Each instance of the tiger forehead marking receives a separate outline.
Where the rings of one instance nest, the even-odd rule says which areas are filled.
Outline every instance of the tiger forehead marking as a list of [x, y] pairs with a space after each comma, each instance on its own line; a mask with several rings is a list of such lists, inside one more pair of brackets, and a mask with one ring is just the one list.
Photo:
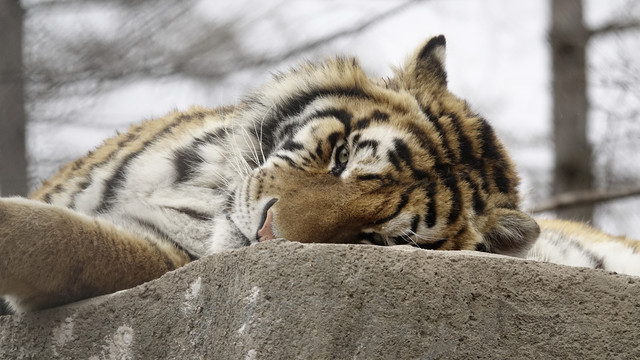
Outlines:
[[196, 108], [147, 122], [105, 142], [104, 146], [63, 169], [32, 197], [105, 219], [152, 242], [170, 243], [193, 258], [278, 237], [303, 242], [370, 243], [382, 245], [407, 244], [430, 249], [474, 249], [515, 255], [523, 253], [538, 234], [538, 226], [529, 216], [518, 210], [517, 177], [513, 164], [488, 123], [447, 90], [447, 76], [444, 65], [445, 39], [441, 35], [427, 40], [389, 80], [369, 79], [355, 59], [339, 58], [316, 64], [306, 63], [278, 76], [236, 106], [217, 109]]

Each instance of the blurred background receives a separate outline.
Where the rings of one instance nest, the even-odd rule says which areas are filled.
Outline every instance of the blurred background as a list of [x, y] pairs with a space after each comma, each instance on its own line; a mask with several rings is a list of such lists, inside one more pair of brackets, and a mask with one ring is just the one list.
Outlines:
[[104, 0], [0, 0], [0, 193], [4, 196], [29, 193], [67, 161], [81, 156], [118, 131], [125, 131], [128, 125], [195, 104], [214, 106], [238, 102], [242, 94], [267, 80], [274, 71], [283, 70], [303, 59], [320, 59], [335, 55], [357, 55], [370, 76], [390, 76], [390, 65], [397, 65], [429, 35], [446, 35], [450, 89], [490, 121], [511, 152], [523, 177], [522, 191], [526, 209], [542, 216], [560, 216], [589, 222], [613, 234], [625, 234], [640, 239], [640, 77], [640, 2], [635, 0], [403, 0], [305, 0], [297, 1], [271, 0], [208, 1], [204, 0]]

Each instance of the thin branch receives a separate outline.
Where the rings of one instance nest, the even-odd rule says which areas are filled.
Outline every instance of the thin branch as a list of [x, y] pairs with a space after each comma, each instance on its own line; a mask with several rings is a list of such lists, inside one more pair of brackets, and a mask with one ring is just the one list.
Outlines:
[[640, 196], [640, 187], [633, 187], [631, 188], [605, 191], [597, 190], [590, 190], [570, 192], [557, 195], [545, 200], [534, 206], [530, 211], [534, 213], [538, 213], [576, 207], [584, 205], [590, 205], [629, 197]]
[[[104, 80], [113, 81], [123, 79], [141, 77], [162, 78], [178, 74], [182, 74], [190, 77], [209, 80], [223, 78], [234, 72], [245, 70], [265, 67], [275, 65], [301, 54], [318, 48], [331, 42], [344, 37], [356, 34], [382, 21], [391, 17], [415, 4], [426, 1], [427, 0], [409, 0], [387, 11], [381, 13], [361, 23], [354, 27], [342, 30], [299, 46], [282, 53], [271, 56], [266, 56], [255, 59], [250, 59], [245, 61], [239, 60], [233, 67], [207, 73], [190, 73], [179, 63], [168, 68], [158, 69], [155, 67], [148, 68], [144, 67], [130, 68], [124, 70], [116, 73], [105, 73], [96, 76]], [[90, 70], [79, 73], [73, 74], [66, 74], [64, 78], [53, 82], [49, 85], [48, 89], [55, 88], [65, 85], [82, 81], [96, 77], [95, 72]], [[198, 54], [191, 54], [193, 58]]]
[[355, 27], [336, 32], [327, 36], [305, 44], [278, 55], [267, 58], [260, 59], [248, 64], [248, 67], [255, 67], [276, 64], [282, 62], [300, 54], [316, 49], [326, 44], [341, 38], [359, 33], [381, 21], [391, 17], [418, 3], [425, 1], [426, 0], [409, 0], [395, 7], [388, 11], [379, 14], [359, 24]]
[[588, 36], [591, 37], [608, 34], [620, 32], [628, 30], [640, 29], [640, 20], [632, 20], [634, 21], [620, 22], [612, 22], [593, 29], [589, 30]]

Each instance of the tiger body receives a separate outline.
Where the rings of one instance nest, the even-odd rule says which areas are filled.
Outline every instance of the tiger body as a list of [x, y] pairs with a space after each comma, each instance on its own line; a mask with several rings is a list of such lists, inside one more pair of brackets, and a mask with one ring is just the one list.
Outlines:
[[[13, 255], [0, 262], [0, 291], [18, 311], [45, 308], [137, 285], [208, 254], [235, 249], [278, 237], [301, 242], [364, 243], [379, 245], [411, 245], [426, 249], [453, 250], [468, 249], [561, 262], [556, 258], [542, 256], [566, 245], [560, 240], [563, 229], [554, 222], [542, 223], [542, 238], [533, 246], [541, 231], [537, 222], [519, 209], [518, 176], [508, 155], [488, 123], [447, 90], [444, 63], [445, 37], [437, 36], [426, 41], [389, 80], [368, 79], [355, 59], [338, 58], [319, 64], [305, 64], [276, 78], [234, 107], [212, 109], [197, 107], [130, 127], [129, 131], [110, 139], [94, 151], [63, 168], [31, 196], [31, 200], [14, 198], [0, 200], [0, 253]], [[572, 265], [608, 268], [604, 260]], [[630, 240], [620, 242], [635, 256], [638, 245]], [[568, 243], [580, 245], [583, 240], [575, 235]]]
[[[155, 242], [166, 242], [195, 259], [212, 252], [210, 239], [214, 229], [211, 221], [223, 213], [229, 200], [229, 195], [245, 168], [238, 168], [246, 165], [243, 155], [237, 156], [234, 151], [226, 151], [231, 147], [237, 149], [231, 132], [240, 129], [232, 129], [234, 108], [216, 109], [194, 108], [184, 113], [177, 112], [133, 126], [128, 131], [108, 140], [100, 147], [86, 156], [69, 164], [31, 195], [32, 199], [67, 208], [113, 223], [126, 230]], [[245, 148], [237, 150], [245, 152]]]

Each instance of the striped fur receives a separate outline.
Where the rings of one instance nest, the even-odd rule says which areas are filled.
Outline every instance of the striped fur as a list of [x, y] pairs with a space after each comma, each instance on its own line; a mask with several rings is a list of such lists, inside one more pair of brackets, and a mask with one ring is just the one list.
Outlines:
[[602, 269], [625, 274], [640, 276], [640, 241], [621, 236], [613, 236], [581, 223], [558, 220], [537, 219], [543, 232], [525, 257], [528, 259], [549, 262], [565, 265]]
[[[43, 308], [132, 286], [132, 281], [120, 282], [109, 274], [78, 279], [71, 270], [75, 259], [117, 259], [118, 269], [139, 274], [139, 283], [147, 280], [187, 262], [212, 253], [238, 248], [276, 237], [302, 242], [369, 243], [380, 245], [407, 244], [422, 248], [449, 250], [472, 249], [523, 257], [540, 233], [536, 221], [519, 210], [518, 176], [506, 151], [488, 123], [448, 90], [444, 65], [445, 37], [437, 36], [424, 43], [389, 80], [368, 79], [355, 59], [339, 58], [319, 64], [307, 63], [279, 76], [234, 107], [212, 109], [197, 107], [137, 125], [109, 140], [88, 155], [66, 166], [28, 199], [0, 199], [0, 218], [44, 222], [48, 228], [36, 230], [19, 221], [0, 226], [0, 253], [28, 253], [28, 248], [65, 247], [66, 255], [53, 261], [45, 256], [40, 261], [50, 265], [44, 278], [20, 258], [0, 264], [0, 274], [15, 274], [0, 280], [0, 295], [5, 294], [19, 310]], [[103, 241], [116, 244], [110, 249], [82, 245], [86, 242], [99, 245]], [[103, 268], [82, 267], [87, 274], [104, 273]], [[23, 287], [15, 285], [41, 281], [46, 283]], [[144, 251], [161, 256], [162, 260], [151, 259]], [[151, 261], [160, 264], [153, 269], [145, 265]], [[55, 235], [43, 240], [42, 231]]]

